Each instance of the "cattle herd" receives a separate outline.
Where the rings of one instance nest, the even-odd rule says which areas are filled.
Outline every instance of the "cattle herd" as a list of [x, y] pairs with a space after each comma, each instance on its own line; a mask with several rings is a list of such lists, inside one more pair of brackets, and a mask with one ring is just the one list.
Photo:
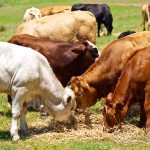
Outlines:
[[[51, 6], [39, 9], [34, 7], [27, 9], [23, 18], [24, 22], [17, 27], [15, 35], [6, 42], [0, 42], [0, 58], [1, 62], [0, 71], [0, 92], [8, 94], [8, 101], [11, 105], [12, 109], [12, 122], [10, 132], [13, 141], [17, 141], [21, 138], [18, 133], [18, 119], [20, 119], [20, 129], [25, 136], [28, 132], [27, 123], [25, 117], [27, 111], [27, 107], [31, 105], [37, 109], [50, 115], [57, 121], [71, 124], [74, 119], [74, 112], [78, 109], [85, 109], [96, 104], [96, 102], [104, 98], [103, 103], [104, 131], [109, 132], [113, 132], [113, 127], [124, 121], [128, 110], [133, 103], [140, 103], [140, 126], [145, 128], [146, 133], [150, 134], [150, 59], [150, 31], [141, 31], [142, 32], [129, 31], [122, 33], [117, 39], [112, 41], [105, 46], [101, 52], [97, 48], [94, 44], [96, 44], [96, 32], [99, 37], [102, 23], [107, 28], [107, 35], [111, 34], [113, 29], [113, 18], [108, 4], [76, 4], [72, 6]], [[140, 25], [145, 30], [145, 22], [148, 22], [148, 30], [150, 23], [150, 3], [143, 5], [142, 12], [143, 21]]]

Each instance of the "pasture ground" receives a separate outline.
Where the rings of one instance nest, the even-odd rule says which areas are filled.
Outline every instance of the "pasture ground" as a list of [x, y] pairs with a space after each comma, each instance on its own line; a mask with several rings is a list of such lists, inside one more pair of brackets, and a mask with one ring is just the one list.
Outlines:
[[[1, 94], [0, 97], [0, 150], [18, 150], [22, 149], [29, 150], [33, 149], [40, 150], [50, 149], [59, 150], [123, 150], [150, 150], [150, 136], [145, 135], [144, 129], [138, 128], [139, 115], [139, 111], [138, 106], [134, 106], [129, 112], [125, 122], [121, 126], [121, 128], [116, 129], [115, 133], [103, 133], [103, 118], [101, 110], [102, 106], [100, 101], [94, 106], [90, 108], [84, 113], [76, 113], [76, 119], [74, 123], [70, 126], [65, 126], [52, 120], [52, 118], [50, 117], [43, 119], [40, 118], [38, 112], [30, 108], [27, 114], [27, 120], [29, 128], [30, 133], [28, 137], [21, 136], [22, 140], [16, 143], [12, 142], [9, 133], [11, 122], [11, 109], [7, 107], [7, 102], [5, 94]], [[21, 0], [0, 0], [0, 41], [7, 41], [15, 32], [17, 26], [22, 22], [22, 18], [24, 13], [27, 8], [34, 6], [39, 8], [44, 6], [51, 5], [56, 5], [67, 4], [71, 5], [79, 2], [83, 3], [99, 3], [100, 0], [81, 0], [83, 1], [77, 0], [78, 1], [66, 0], [65, 2], [61, 0], [50, 0], [52, 1], [46, 0]], [[133, 0], [135, 1], [127, 0], [124, 2], [117, 0], [101, 0], [100, 2], [109, 4], [114, 19], [113, 24], [114, 28], [111, 36], [102, 36], [99, 38], [97, 38], [97, 46], [100, 50], [109, 42], [117, 38], [117, 37], [121, 32], [129, 30], [139, 31], [138, 26], [141, 21], [141, 6], [147, 1], [143, 0]]]

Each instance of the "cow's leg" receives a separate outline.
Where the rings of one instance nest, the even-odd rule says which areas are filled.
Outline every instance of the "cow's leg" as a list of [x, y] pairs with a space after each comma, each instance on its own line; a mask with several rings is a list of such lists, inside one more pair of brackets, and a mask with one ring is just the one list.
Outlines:
[[26, 105], [24, 106], [23, 107], [20, 117], [20, 129], [22, 134], [27, 135], [28, 135], [28, 128], [27, 123], [25, 117], [27, 110], [27, 106]]
[[100, 33], [101, 23], [98, 22], [98, 37], [100, 37]]
[[146, 122], [146, 116], [144, 106], [144, 102], [143, 100], [140, 104], [141, 113], [140, 114], [140, 120], [139, 127], [144, 127]]
[[20, 138], [20, 136], [18, 134], [18, 128], [17, 123], [19, 118], [22, 111], [23, 105], [24, 94], [25, 90], [23, 90], [23, 87], [20, 91], [19, 88], [16, 93], [12, 98], [12, 122], [11, 126], [10, 133], [12, 137], [13, 142], [14, 141], [18, 141]]
[[144, 107], [146, 115], [146, 128], [145, 129], [147, 134], [150, 134], [150, 93], [147, 92], [145, 96], [145, 100]]

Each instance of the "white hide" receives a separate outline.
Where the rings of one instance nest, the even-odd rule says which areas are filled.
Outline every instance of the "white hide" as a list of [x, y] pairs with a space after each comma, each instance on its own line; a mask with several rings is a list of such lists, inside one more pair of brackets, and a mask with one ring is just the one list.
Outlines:
[[0, 42], [0, 92], [9, 94], [12, 98], [12, 123], [10, 132], [13, 139], [15, 141], [19, 140], [20, 138], [18, 134], [17, 120], [18, 120], [20, 116], [20, 128], [25, 134], [27, 130], [27, 124], [25, 118], [25, 116], [27, 109], [24, 105], [33, 100], [38, 100], [42, 102], [46, 108], [46, 111], [50, 114], [52, 114], [55, 119], [66, 123], [68, 122], [70, 123], [73, 116], [73, 112], [72, 112], [75, 108], [76, 104], [74, 98], [74, 94], [72, 90], [70, 94], [70, 92], [66, 91], [55, 76], [51, 68], [50, 67], [48, 62], [44, 56], [30, 48], [28, 48], [5, 42]]
[[34, 19], [41, 18], [42, 16], [42, 15], [39, 9], [34, 7], [27, 9], [24, 15], [23, 19], [24, 21], [28, 21]]

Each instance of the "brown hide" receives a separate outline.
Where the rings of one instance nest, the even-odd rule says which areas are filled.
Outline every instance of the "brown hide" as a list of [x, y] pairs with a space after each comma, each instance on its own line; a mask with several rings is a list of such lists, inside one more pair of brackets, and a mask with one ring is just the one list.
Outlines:
[[71, 11], [71, 6], [63, 5], [58, 6], [60, 5], [56, 6], [49, 6], [41, 8], [40, 9], [42, 16], [46, 16], [51, 15], [58, 13], [63, 13], [64, 12]]
[[[57, 77], [59, 79], [63, 86], [66, 86], [68, 82], [71, 78], [73, 76], [81, 75], [84, 72], [95, 62], [95, 57], [92, 56], [91, 53], [93, 51], [93, 47], [84, 41], [82, 42], [72, 43], [63, 41], [53, 40], [44, 39], [35, 37], [25, 34], [21, 34], [19, 35], [14, 35], [8, 42], [27, 47], [30, 47], [44, 55], [47, 59], [49, 63]], [[98, 58], [98, 54], [97, 52], [97, 56]]]
[[147, 30], [150, 30], [150, 22], [147, 21], [150, 19], [150, 3], [147, 3], [143, 5], [142, 10], [142, 24], [141, 22], [140, 27], [143, 26], [143, 30], [145, 30], [145, 23], [148, 22], [148, 25]]
[[36, 19], [31, 20], [27, 22], [25, 22], [18, 26], [17, 29], [16, 34], [30, 34], [30, 35], [42, 38], [50, 39], [55, 40], [62, 40], [71, 42], [75, 42], [80, 41], [84, 39], [88, 40], [94, 44], [96, 43], [96, 21], [95, 16], [91, 13], [87, 11], [74, 11], [76, 12], [61, 13], [48, 16], [46, 16]]
[[114, 94], [112, 98], [112, 100], [106, 100], [104, 104], [106, 108], [105, 109], [104, 117], [105, 119], [105, 129], [107, 129], [123, 121], [126, 115], [129, 106], [137, 100], [137, 97], [141, 105], [142, 109], [143, 110], [144, 110], [143, 114], [147, 115], [142, 117], [146, 118], [145, 119], [143, 123], [144, 124], [146, 124], [146, 132], [150, 132], [150, 46], [147, 47], [135, 53], [128, 61], [125, 65], [122, 72], [119, 80], [115, 89]]
[[121, 39], [115, 40], [111, 42], [103, 49], [99, 58], [98, 59], [85, 73], [78, 77], [74, 77], [71, 79], [70, 86], [71, 89], [74, 90], [76, 96], [77, 106], [79, 108], [85, 108], [89, 107], [93, 105], [100, 99], [107, 96], [109, 92], [113, 92], [124, 65], [130, 56], [136, 51], [141, 48], [143, 48], [149, 45], [150, 43], [150, 31], [145, 31], [143, 32], [138, 32], [134, 34], [132, 34]]

